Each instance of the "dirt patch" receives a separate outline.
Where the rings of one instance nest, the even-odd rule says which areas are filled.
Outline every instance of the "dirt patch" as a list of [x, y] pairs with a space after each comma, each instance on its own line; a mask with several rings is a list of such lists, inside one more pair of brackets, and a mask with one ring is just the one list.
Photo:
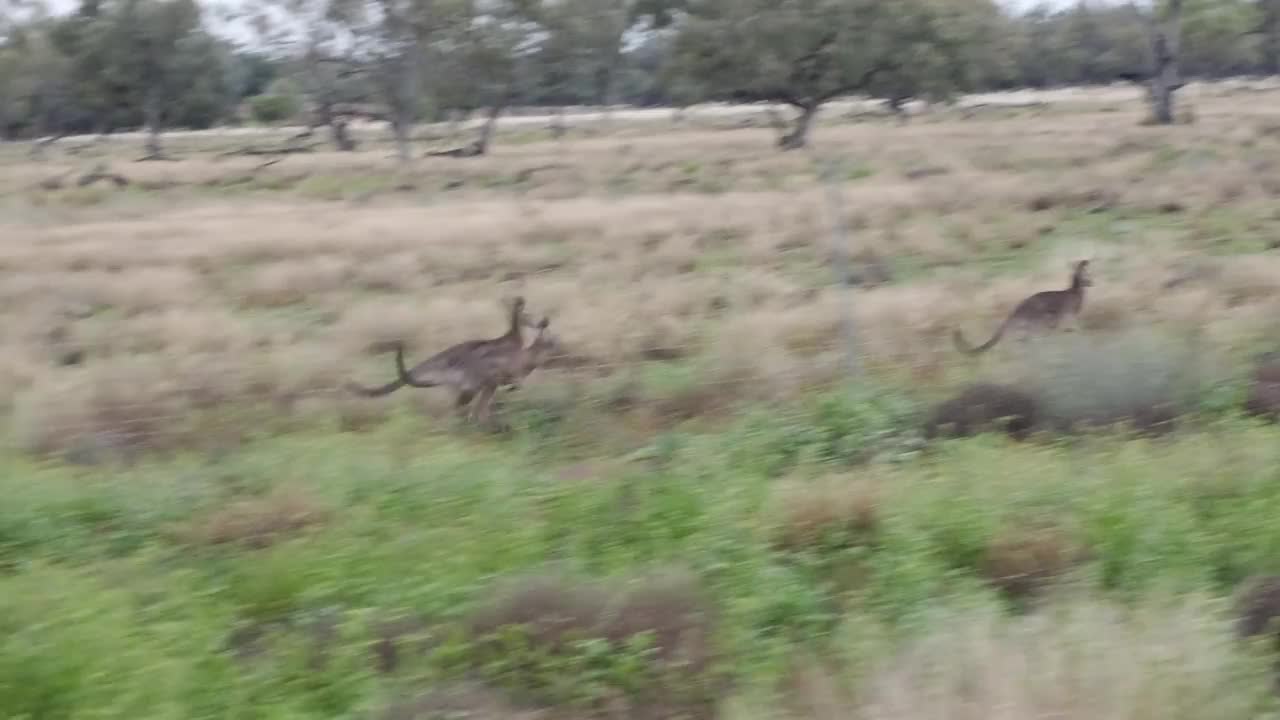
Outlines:
[[1280, 353], [1265, 353], [1256, 360], [1245, 403], [1245, 412], [1253, 416], [1264, 418], [1272, 422], [1280, 421]]

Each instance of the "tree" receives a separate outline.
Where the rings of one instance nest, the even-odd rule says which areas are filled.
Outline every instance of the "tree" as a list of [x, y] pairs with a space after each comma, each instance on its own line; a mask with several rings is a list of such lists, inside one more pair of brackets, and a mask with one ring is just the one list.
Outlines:
[[[377, 114], [390, 122], [400, 162], [407, 163], [412, 159], [410, 129], [420, 112], [420, 74], [425, 39], [429, 34], [437, 3], [427, 0], [273, 0], [255, 7], [250, 23], [261, 40], [288, 59], [287, 66], [306, 94], [313, 116], [306, 135], [322, 124], [330, 127], [335, 145], [342, 151], [355, 150], [356, 144], [347, 132], [343, 104], [376, 99], [386, 110]], [[461, 0], [442, 0], [442, 4], [453, 4]]]
[[201, 61], [211, 57], [211, 38], [201, 32], [201, 10], [195, 0], [124, 0], [123, 5], [112, 14], [120, 37], [132, 40], [130, 56], [126, 62], [138, 71], [145, 126], [147, 130], [146, 159], [163, 159], [165, 155], [161, 141], [161, 135], [184, 91], [204, 72], [213, 72], [221, 76], [220, 68], [208, 68]]
[[301, 92], [290, 78], [281, 78], [273, 83], [260, 94], [249, 98], [249, 108], [254, 120], [264, 124], [277, 124], [296, 119], [301, 110]]
[[352, 26], [358, 17], [351, 7], [337, 0], [275, 0], [258, 6], [250, 24], [260, 41], [279, 58], [278, 71], [296, 82], [308, 107], [308, 128], [300, 137], [311, 136], [318, 127], [329, 127], [332, 142], [339, 151], [355, 151], [357, 144], [347, 131], [347, 110], [367, 102], [372, 92], [368, 78], [371, 68], [357, 56], [356, 35]]
[[260, 52], [237, 52], [232, 54], [228, 69], [232, 76], [230, 91], [238, 98], [245, 98], [263, 94], [272, 83], [280, 76], [282, 63]]
[[1144, 16], [1148, 23], [1151, 42], [1151, 68], [1148, 98], [1151, 108], [1150, 122], [1161, 125], [1169, 125], [1175, 123], [1175, 92], [1183, 86], [1179, 67], [1179, 58], [1184, 0], [1153, 0], [1153, 6], [1146, 11], [1133, 5], [1136, 12]]
[[997, 6], [984, 0], [950, 0], [950, 2], [908, 3], [902, 6], [880, 26], [880, 32], [888, 32], [900, 49], [885, 52], [910, 56], [910, 62], [889, 62], [861, 88], [872, 96], [885, 98], [890, 108], [900, 114], [903, 103], [916, 98], [935, 101], [951, 99], [956, 91], [998, 84], [1004, 59], [1001, 46], [1007, 39], [1002, 14]]
[[1262, 70], [1269, 75], [1280, 74], [1280, 0], [1256, 0], [1256, 5], [1258, 16], [1258, 31], [1261, 35], [1261, 60]]
[[0, 120], [5, 132], [53, 136], [36, 147], [41, 148], [64, 134], [95, 131], [102, 134], [123, 126], [149, 125], [148, 156], [160, 156], [159, 133], [164, 126], [206, 127], [223, 118], [232, 98], [226, 70], [230, 49], [201, 27], [200, 12], [194, 0], [82, 0], [76, 12], [53, 16], [27, 12], [24, 18], [1, 12], [0, 69], [0, 97], [4, 97]]
[[482, 5], [473, 5], [464, 19], [428, 47], [428, 58], [432, 72], [429, 82], [437, 107], [470, 113], [481, 108], [486, 108], [486, 119], [477, 139], [469, 145], [440, 153], [456, 157], [476, 157], [487, 153], [498, 119], [511, 102], [527, 88], [536, 84], [533, 75], [537, 67], [534, 59], [547, 36], [538, 21], [541, 8], [538, 3], [527, 1], [498, 0]]
[[39, 137], [49, 135], [48, 140], [36, 143], [32, 149], [33, 155], [40, 155], [47, 144], [70, 132], [76, 109], [72, 88], [71, 62], [59, 50], [53, 39], [54, 24], [51, 20], [39, 19], [11, 28], [6, 37], [5, 50], [8, 79], [4, 91], [7, 96], [4, 121], [9, 128], [20, 127], [29, 136]]
[[645, 32], [623, 55], [623, 70], [618, 81], [616, 97], [621, 101], [646, 106], [669, 104], [673, 99], [663, 80], [662, 71], [666, 62], [672, 51], [674, 32], [671, 27]]
[[798, 113], [793, 125], [779, 136], [779, 148], [793, 149], [805, 146], [813, 120], [823, 104], [839, 96], [890, 88], [897, 94], [937, 96], [954, 90], [967, 72], [975, 39], [955, 19], [977, 9], [990, 13], [988, 0], [764, 0], [701, 0], [691, 3], [678, 35], [673, 62], [700, 86], [703, 97], [741, 101], [766, 101], [791, 105]]
[[15, 50], [7, 45], [0, 45], [0, 141], [5, 141], [11, 139], [14, 129], [13, 124], [19, 112], [16, 108], [21, 100], [21, 92], [19, 88], [21, 77], [21, 57]]
[[412, 160], [411, 127], [423, 113], [426, 84], [424, 66], [430, 45], [460, 27], [471, 17], [468, 11], [482, 0], [330, 0], [327, 16], [340, 22], [352, 49], [348, 55], [354, 64], [363, 69], [362, 75], [386, 109], [401, 164], [407, 164]]
[[130, 123], [129, 110], [136, 108], [129, 96], [140, 79], [129, 74], [124, 61], [127, 53], [133, 50], [118, 33], [122, 26], [104, 17], [102, 4], [92, 0], [81, 2], [78, 11], [56, 23], [52, 32], [52, 37], [60, 52], [70, 64], [71, 88], [77, 107], [87, 115], [93, 130], [105, 134], [118, 125]]
[[1178, 62], [1182, 73], [1189, 77], [1218, 78], [1235, 76], [1257, 70], [1264, 65], [1263, 50], [1267, 36], [1259, 31], [1264, 24], [1261, 9], [1250, 0], [1188, 0], [1184, 9]]
[[[606, 112], [624, 96], [635, 99], [626, 91], [643, 88], [640, 94], [652, 96], [662, 62], [652, 62], [653, 48], [669, 49], [667, 45], [654, 45], [653, 40], [666, 40], [658, 33], [670, 27], [680, 10], [687, 5], [686, 0], [544, 0], [537, 9], [537, 19], [544, 36], [531, 59], [533, 82], [528, 89], [534, 101], [554, 104], [589, 103], [604, 105]], [[650, 51], [628, 52], [628, 44], [640, 45]], [[645, 67], [637, 67], [633, 60], [639, 60]], [[645, 77], [628, 76], [629, 71]]]
[[47, 18], [48, 9], [41, 0], [0, 0], [0, 43], [7, 43], [12, 32], [37, 19]]

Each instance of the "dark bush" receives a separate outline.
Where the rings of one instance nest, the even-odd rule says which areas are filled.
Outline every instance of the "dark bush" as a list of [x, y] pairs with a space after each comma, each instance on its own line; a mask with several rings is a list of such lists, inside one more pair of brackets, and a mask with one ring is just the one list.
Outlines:
[[967, 387], [957, 395], [937, 405], [930, 414], [925, 426], [926, 439], [941, 437], [966, 437], [992, 429], [999, 429], [1018, 441], [1026, 439], [1039, 422], [1041, 413], [1038, 401], [1027, 392], [1012, 386], [989, 383], [976, 383]]
[[1280, 628], [1275, 621], [1280, 615], [1280, 576], [1256, 576], [1245, 581], [1242, 585], [1236, 601], [1237, 631], [1240, 636], [1247, 638], [1265, 634], [1273, 637], [1280, 648]]
[[1273, 422], [1280, 420], [1280, 353], [1268, 352], [1255, 359], [1255, 367], [1250, 380], [1248, 392], [1245, 402], [1245, 412], [1251, 415], [1268, 419]]

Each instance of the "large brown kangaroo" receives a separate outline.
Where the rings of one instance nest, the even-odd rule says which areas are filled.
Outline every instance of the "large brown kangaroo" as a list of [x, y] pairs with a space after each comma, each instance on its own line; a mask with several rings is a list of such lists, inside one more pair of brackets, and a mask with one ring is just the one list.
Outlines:
[[[519, 351], [524, 345], [523, 327], [537, 327], [525, 312], [525, 301], [523, 297], [517, 296], [512, 303], [509, 316], [509, 324], [507, 332], [497, 338], [467, 341], [454, 345], [427, 359], [413, 369], [414, 374], [432, 367], [437, 372], [458, 371], [467, 364], [492, 355], [500, 356]], [[387, 395], [407, 385], [404, 380], [399, 378], [379, 387], [370, 388], [351, 382], [347, 383], [347, 388], [354, 393], [367, 397], [378, 397]], [[403, 342], [396, 345], [397, 363], [403, 364]], [[460, 399], [459, 406], [466, 404]]]
[[454, 406], [459, 409], [474, 400], [466, 417], [471, 421], [483, 416], [487, 421], [492, 415], [492, 401], [497, 390], [502, 386], [516, 387], [553, 353], [560, 349], [559, 341], [546, 333], [550, 320], [544, 317], [537, 325], [538, 334], [528, 347], [518, 347], [512, 350], [467, 358], [465, 362], [452, 366], [423, 363], [411, 370], [406, 367], [402, 353], [397, 353], [397, 371], [400, 381], [409, 386], [423, 388], [446, 386], [453, 387], [458, 394]]
[[1021, 301], [999, 327], [988, 341], [976, 347], [970, 347], [958, 329], [953, 332], [953, 341], [960, 351], [969, 354], [982, 353], [995, 346], [1007, 330], [1015, 326], [1031, 330], [1038, 328], [1055, 330], [1066, 316], [1078, 317], [1084, 298], [1084, 289], [1093, 285], [1089, 272], [1089, 260], [1083, 260], [1076, 263], [1071, 278], [1070, 286], [1066, 289], [1037, 292]]

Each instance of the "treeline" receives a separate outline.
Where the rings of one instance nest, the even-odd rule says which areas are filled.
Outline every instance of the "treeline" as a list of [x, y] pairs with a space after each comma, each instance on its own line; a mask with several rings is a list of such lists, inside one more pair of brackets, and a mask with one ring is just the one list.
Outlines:
[[[0, 138], [13, 139], [150, 128], [149, 153], [161, 156], [161, 130], [243, 122], [300, 122], [328, 129], [339, 148], [355, 148], [345, 123], [358, 114], [387, 121], [394, 130], [406, 157], [411, 123], [478, 111], [495, 118], [507, 107], [617, 104], [680, 105], [706, 100], [772, 100], [797, 109], [782, 146], [803, 145], [811, 117], [822, 103], [838, 95], [867, 92], [896, 106], [911, 98], [942, 99], [966, 91], [1149, 80], [1175, 61], [1181, 76], [1209, 78], [1280, 71], [1280, 0], [1160, 0], [1144, 3], [1083, 1], [1066, 8], [1041, 7], [1013, 15], [991, 0], [341, 0], [259, 0], [236, 21], [253, 39], [238, 46], [213, 31], [215, 20], [197, 0], [83, 0], [72, 14], [52, 16], [27, 1], [0, 0]], [[462, 152], [481, 155], [487, 147], [487, 132]], [[1169, 45], [1178, 53], [1161, 61]]]

